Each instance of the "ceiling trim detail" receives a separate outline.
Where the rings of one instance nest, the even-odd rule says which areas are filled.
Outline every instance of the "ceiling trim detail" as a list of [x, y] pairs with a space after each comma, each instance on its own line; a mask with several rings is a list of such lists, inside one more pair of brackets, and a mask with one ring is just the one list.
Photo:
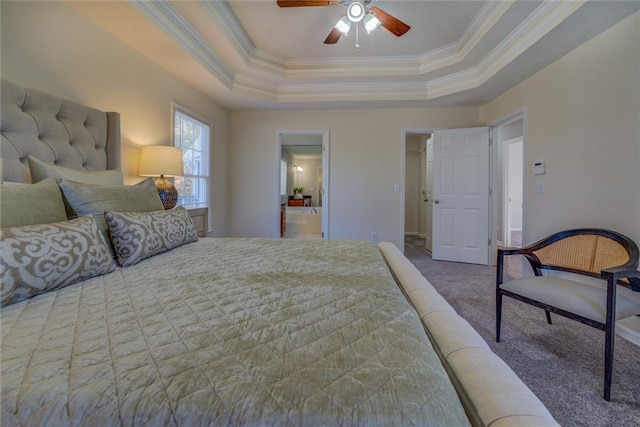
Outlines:
[[[137, 8], [153, 20], [159, 28], [182, 46], [231, 91], [280, 103], [289, 102], [413, 100], [428, 100], [479, 87], [584, 4], [586, 0], [565, 0], [544, 2], [520, 24], [517, 28], [474, 67], [433, 80], [418, 82], [388, 82], [301, 84], [278, 83], [232, 70], [195, 29], [168, 2], [154, 1], [131, 1]], [[271, 76], [291, 78], [381, 76], [418, 76], [460, 62], [478, 43], [508, 10], [512, 2], [488, 2], [474, 18], [458, 41], [439, 49], [416, 56], [369, 58], [287, 60], [259, 49], [253, 43], [225, 0], [203, 2], [206, 9], [222, 27], [231, 44], [251, 71], [261, 70]]]
[[365, 73], [369, 76], [401, 75], [410, 76], [421, 75], [462, 61], [513, 4], [513, 2], [487, 2], [474, 18], [459, 40], [447, 46], [420, 55], [410, 56], [395, 56], [371, 58], [354, 57], [349, 59], [331, 58], [296, 60], [286, 59], [258, 49], [251, 40], [226, 1], [205, 2], [205, 7], [222, 28], [230, 41], [246, 64], [281, 77], [296, 78], [356, 77]]
[[231, 89], [233, 85], [234, 73], [227, 65], [217, 54], [197, 31], [168, 2], [152, 0], [150, 1], [130, 1], [133, 5], [147, 16], [152, 19], [161, 30], [175, 40], [190, 53], [221, 82], [228, 88]]

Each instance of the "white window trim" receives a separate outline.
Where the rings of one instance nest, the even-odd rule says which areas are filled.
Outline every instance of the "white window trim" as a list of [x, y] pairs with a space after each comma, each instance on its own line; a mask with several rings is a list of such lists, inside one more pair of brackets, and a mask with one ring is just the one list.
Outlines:
[[212, 162], [211, 158], [212, 156], [213, 138], [212, 134], [213, 126], [212, 122], [203, 116], [175, 101], [172, 101], [171, 116], [171, 145], [175, 147], [175, 119], [176, 111], [200, 122], [209, 127], [208, 150], [207, 163], [208, 175], [188, 175], [198, 178], [203, 178], [207, 180], [207, 189], [205, 202], [198, 205], [198, 207], [209, 207], [211, 198], [212, 184], [211, 174], [212, 170]]

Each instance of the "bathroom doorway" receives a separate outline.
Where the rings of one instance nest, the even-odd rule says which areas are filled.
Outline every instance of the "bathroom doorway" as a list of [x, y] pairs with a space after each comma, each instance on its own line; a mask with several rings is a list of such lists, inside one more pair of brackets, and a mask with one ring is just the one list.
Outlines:
[[279, 162], [280, 166], [279, 181], [279, 187], [280, 234], [281, 238], [292, 238], [307, 239], [328, 238], [328, 131], [278, 131], [279, 145]]

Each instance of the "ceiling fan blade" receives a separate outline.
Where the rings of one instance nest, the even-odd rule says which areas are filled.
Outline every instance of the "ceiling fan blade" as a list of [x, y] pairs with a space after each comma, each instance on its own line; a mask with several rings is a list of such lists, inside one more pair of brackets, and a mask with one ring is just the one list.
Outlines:
[[406, 33], [411, 27], [393, 16], [373, 5], [369, 10], [380, 21], [382, 26], [395, 35], [399, 37]]
[[280, 7], [297, 7], [318, 6], [331, 6], [340, 4], [338, 0], [277, 0], [277, 5]]
[[337, 43], [341, 36], [342, 35], [340, 31], [335, 28], [334, 27], [327, 37], [324, 42], [326, 44], [333, 44]]

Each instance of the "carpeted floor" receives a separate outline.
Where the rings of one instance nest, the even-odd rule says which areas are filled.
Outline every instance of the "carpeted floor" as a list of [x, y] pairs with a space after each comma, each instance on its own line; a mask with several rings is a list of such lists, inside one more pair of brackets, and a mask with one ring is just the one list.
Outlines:
[[640, 426], [640, 348], [620, 338], [616, 338], [612, 398], [609, 403], [602, 398], [603, 382], [604, 332], [552, 314], [553, 325], [547, 325], [544, 311], [512, 299], [505, 298], [503, 304], [502, 342], [495, 343], [495, 267], [439, 261], [433, 261], [424, 247], [424, 240], [408, 236], [405, 241], [405, 255], [456, 310], [459, 314], [469, 322], [488, 343], [492, 350], [506, 362], [547, 407], [556, 420], [563, 426]]

